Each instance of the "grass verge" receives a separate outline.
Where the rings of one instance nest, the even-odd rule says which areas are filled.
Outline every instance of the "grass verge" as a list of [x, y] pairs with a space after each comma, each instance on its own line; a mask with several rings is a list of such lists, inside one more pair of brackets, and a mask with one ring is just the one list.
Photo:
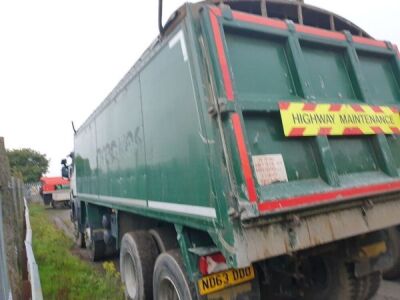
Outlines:
[[103, 267], [105, 272], [101, 272], [88, 262], [83, 261], [79, 258], [73, 255], [70, 251], [74, 246], [74, 242], [70, 239], [61, 231], [57, 230], [48, 217], [44, 207], [33, 203], [30, 207], [30, 217], [33, 234], [33, 249], [39, 269], [40, 276], [44, 299], [55, 299], [59, 300], [70, 299], [91, 299], [95, 300], [108, 299], [123, 299], [123, 292], [117, 271], [112, 263], [104, 262]]

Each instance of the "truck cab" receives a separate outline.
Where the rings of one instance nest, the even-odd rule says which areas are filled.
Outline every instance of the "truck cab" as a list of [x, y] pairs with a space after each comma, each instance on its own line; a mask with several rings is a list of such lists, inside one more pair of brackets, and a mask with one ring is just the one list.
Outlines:
[[45, 205], [49, 205], [54, 208], [61, 206], [69, 207], [70, 199], [70, 184], [69, 180], [62, 177], [42, 177], [40, 180], [41, 184], [40, 193], [43, 199]]

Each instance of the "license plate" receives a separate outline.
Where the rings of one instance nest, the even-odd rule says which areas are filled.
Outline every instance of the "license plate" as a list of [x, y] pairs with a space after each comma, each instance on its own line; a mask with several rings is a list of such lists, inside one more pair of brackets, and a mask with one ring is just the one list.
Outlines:
[[254, 270], [253, 266], [243, 268], [239, 269], [232, 269], [214, 274], [206, 276], [198, 280], [199, 291], [201, 295], [205, 295], [211, 293], [224, 289], [228, 287], [252, 280], [255, 276]]

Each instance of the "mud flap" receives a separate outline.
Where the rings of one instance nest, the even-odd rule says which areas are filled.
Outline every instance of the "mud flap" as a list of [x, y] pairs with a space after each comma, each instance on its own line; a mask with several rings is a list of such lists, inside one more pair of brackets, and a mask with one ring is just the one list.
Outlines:
[[390, 267], [392, 263], [392, 259], [386, 250], [386, 242], [382, 241], [361, 248], [361, 250], [368, 249], [372, 251], [367, 252], [367, 255], [354, 263], [354, 274], [357, 278], [365, 276], [375, 272], [380, 272]]
[[375, 272], [380, 272], [390, 267], [392, 263], [392, 258], [390, 254], [387, 250], [387, 246], [388, 236], [385, 231], [378, 231], [373, 233], [372, 233], [359, 240], [359, 247], [358, 252], [354, 257], [354, 275], [358, 278], [371, 274]]

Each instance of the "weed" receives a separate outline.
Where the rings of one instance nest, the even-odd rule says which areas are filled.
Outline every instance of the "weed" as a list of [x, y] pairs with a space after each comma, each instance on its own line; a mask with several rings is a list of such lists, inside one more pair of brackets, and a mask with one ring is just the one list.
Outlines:
[[33, 234], [33, 248], [37, 264], [38, 264], [44, 299], [64, 300], [83, 300], [123, 299], [123, 291], [117, 270], [112, 262], [106, 262], [102, 264], [105, 272], [101, 272], [89, 263], [81, 260], [69, 252], [74, 246], [74, 242], [67, 237], [64, 233], [56, 229], [47, 216], [44, 207], [33, 203], [30, 207], [30, 215]]

